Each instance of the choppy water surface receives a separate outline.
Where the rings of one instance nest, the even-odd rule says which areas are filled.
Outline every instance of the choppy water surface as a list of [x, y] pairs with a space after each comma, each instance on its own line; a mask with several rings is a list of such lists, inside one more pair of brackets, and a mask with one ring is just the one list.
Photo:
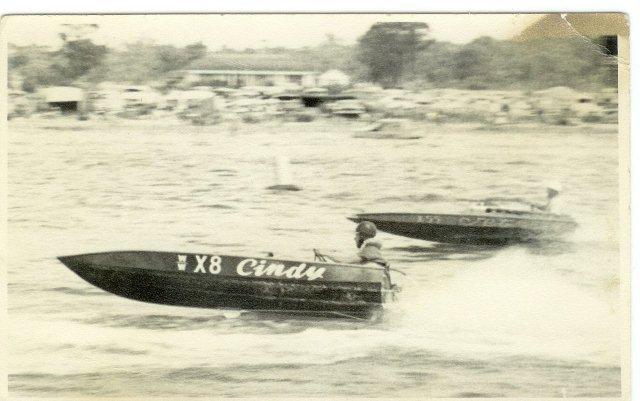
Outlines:
[[[233, 132], [139, 128], [60, 130], [13, 128], [9, 136], [9, 254], [8, 273], [10, 330], [9, 381], [11, 394], [26, 396], [386, 396], [505, 397], [620, 396], [620, 330], [617, 228], [617, 138], [611, 134], [559, 133], [548, 127], [537, 133], [475, 132], [448, 127], [429, 127], [421, 140], [400, 141], [351, 138], [347, 129], [300, 129], [294, 125], [278, 127], [250, 127]], [[296, 319], [146, 304], [117, 297], [90, 286], [54, 259], [58, 255], [114, 250], [137, 249], [253, 255], [269, 250], [281, 257], [310, 259], [314, 247], [353, 253], [353, 224], [344, 217], [364, 211], [427, 211], [432, 207], [495, 196], [543, 200], [546, 180], [563, 181], [564, 208], [581, 226], [565, 243], [543, 247], [473, 248], [446, 246], [381, 233], [385, 254], [394, 266], [407, 272], [402, 297], [381, 322]], [[287, 154], [302, 192], [274, 193], [264, 189], [274, 181], [271, 163], [274, 154]]]

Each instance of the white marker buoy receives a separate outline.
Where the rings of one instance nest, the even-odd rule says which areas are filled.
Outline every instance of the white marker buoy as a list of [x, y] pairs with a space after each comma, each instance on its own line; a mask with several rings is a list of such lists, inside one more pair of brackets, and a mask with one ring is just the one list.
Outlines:
[[274, 161], [274, 165], [276, 178], [276, 185], [270, 186], [266, 188], [272, 190], [291, 191], [298, 191], [302, 188], [294, 184], [291, 174], [290, 169], [289, 158], [280, 155], [275, 157]]

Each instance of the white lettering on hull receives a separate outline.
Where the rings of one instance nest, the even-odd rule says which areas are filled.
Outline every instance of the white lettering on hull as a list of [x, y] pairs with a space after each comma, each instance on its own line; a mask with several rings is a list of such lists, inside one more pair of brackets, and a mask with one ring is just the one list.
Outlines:
[[265, 260], [245, 259], [238, 263], [236, 270], [237, 274], [241, 276], [250, 276], [259, 277], [263, 276], [274, 277], [285, 277], [295, 279], [301, 279], [306, 278], [309, 282], [323, 277], [326, 268], [322, 267], [318, 268], [314, 266], [308, 266], [304, 263], [288, 267], [281, 263], [271, 263], [267, 266]]
[[186, 269], [187, 263], [187, 255], [178, 255], [178, 260], [177, 264], [178, 270], [183, 271], [187, 270]]
[[194, 271], [194, 273], [206, 273], [205, 267], [204, 264], [205, 263], [207, 259], [207, 255], [195, 255], [197, 261], [197, 265]]
[[[246, 277], [250, 276], [255, 277], [284, 277], [291, 279], [312, 281], [323, 278], [326, 268], [313, 266], [309, 266], [305, 263], [301, 263], [297, 265], [287, 266], [280, 262], [270, 262], [268, 265], [266, 260], [244, 259], [237, 264], [236, 269], [236, 273], [240, 276]], [[222, 257], [215, 255], [211, 256], [207, 255], [194, 255], [197, 263], [193, 273], [207, 273], [215, 275], [220, 274], [222, 270]], [[178, 255], [177, 267], [179, 271], [186, 271], [187, 265], [187, 255]]]
[[[193, 271], [193, 273], [209, 273], [214, 275], [219, 274], [222, 270], [222, 261], [221, 257], [216, 255], [212, 256], [206, 255], [194, 255], [196, 259], [197, 265]], [[179, 271], [186, 271], [187, 263], [187, 255], [178, 255], [178, 259], [177, 266]], [[209, 263], [207, 265], [206, 263], [208, 259]]]

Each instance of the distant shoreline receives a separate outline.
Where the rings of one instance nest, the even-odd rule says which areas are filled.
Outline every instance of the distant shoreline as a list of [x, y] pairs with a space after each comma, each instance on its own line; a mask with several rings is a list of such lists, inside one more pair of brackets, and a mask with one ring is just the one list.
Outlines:
[[[112, 118], [92, 118], [84, 121], [78, 120], [76, 116], [60, 116], [52, 118], [41, 118], [32, 116], [28, 118], [21, 117], [8, 120], [8, 130], [15, 129], [22, 130], [33, 129], [57, 131], [72, 131], [122, 129], [128, 128], [151, 129], [161, 132], [169, 132], [177, 129], [181, 131], [179, 134], [189, 131], [196, 133], [206, 132], [235, 131], [249, 131], [258, 128], [274, 130], [281, 129], [301, 131], [316, 131], [320, 130], [333, 131], [358, 132], [371, 125], [373, 121], [357, 120], [341, 120], [333, 118], [321, 119], [308, 122], [299, 122], [276, 120], [252, 123], [238, 122], [225, 122], [209, 125], [193, 125], [186, 121], [170, 116], [166, 117], [133, 119], [116, 117]], [[403, 132], [422, 131], [426, 128], [454, 127], [460, 130], [464, 130], [490, 133], [495, 132], [510, 132], [515, 134], [537, 132], [580, 133], [608, 133], [612, 134], [618, 132], [618, 124], [604, 123], [582, 123], [574, 125], [556, 125], [528, 122], [522, 123], [493, 124], [470, 122], [447, 122], [437, 123], [425, 121], [408, 121], [408, 126]]]

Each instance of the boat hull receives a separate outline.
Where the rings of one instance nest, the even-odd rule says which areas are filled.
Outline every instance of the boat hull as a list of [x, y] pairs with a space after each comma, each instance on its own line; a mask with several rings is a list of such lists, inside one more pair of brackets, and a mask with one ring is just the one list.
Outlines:
[[550, 215], [539, 218], [533, 218], [529, 216], [497, 216], [475, 215], [421, 214], [390, 213], [359, 214], [349, 219], [355, 222], [370, 221], [374, 223], [379, 230], [393, 234], [430, 241], [446, 243], [488, 245], [500, 245], [556, 239], [565, 234], [574, 230], [577, 226], [574, 221], [563, 216]]
[[404, 134], [390, 133], [367, 132], [352, 134], [352, 138], [371, 139], [385, 139], [406, 140], [413, 140], [423, 138], [419, 135]]
[[235, 309], [367, 318], [379, 310], [389, 295], [390, 283], [384, 270], [368, 266], [338, 265], [284, 261], [267, 258], [247, 258], [234, 256], [132, 251], [59, 257], [62, 262], [84, 280], [104, 290], [123, 297], [140, 301], [169, 305], [208, 308]]

